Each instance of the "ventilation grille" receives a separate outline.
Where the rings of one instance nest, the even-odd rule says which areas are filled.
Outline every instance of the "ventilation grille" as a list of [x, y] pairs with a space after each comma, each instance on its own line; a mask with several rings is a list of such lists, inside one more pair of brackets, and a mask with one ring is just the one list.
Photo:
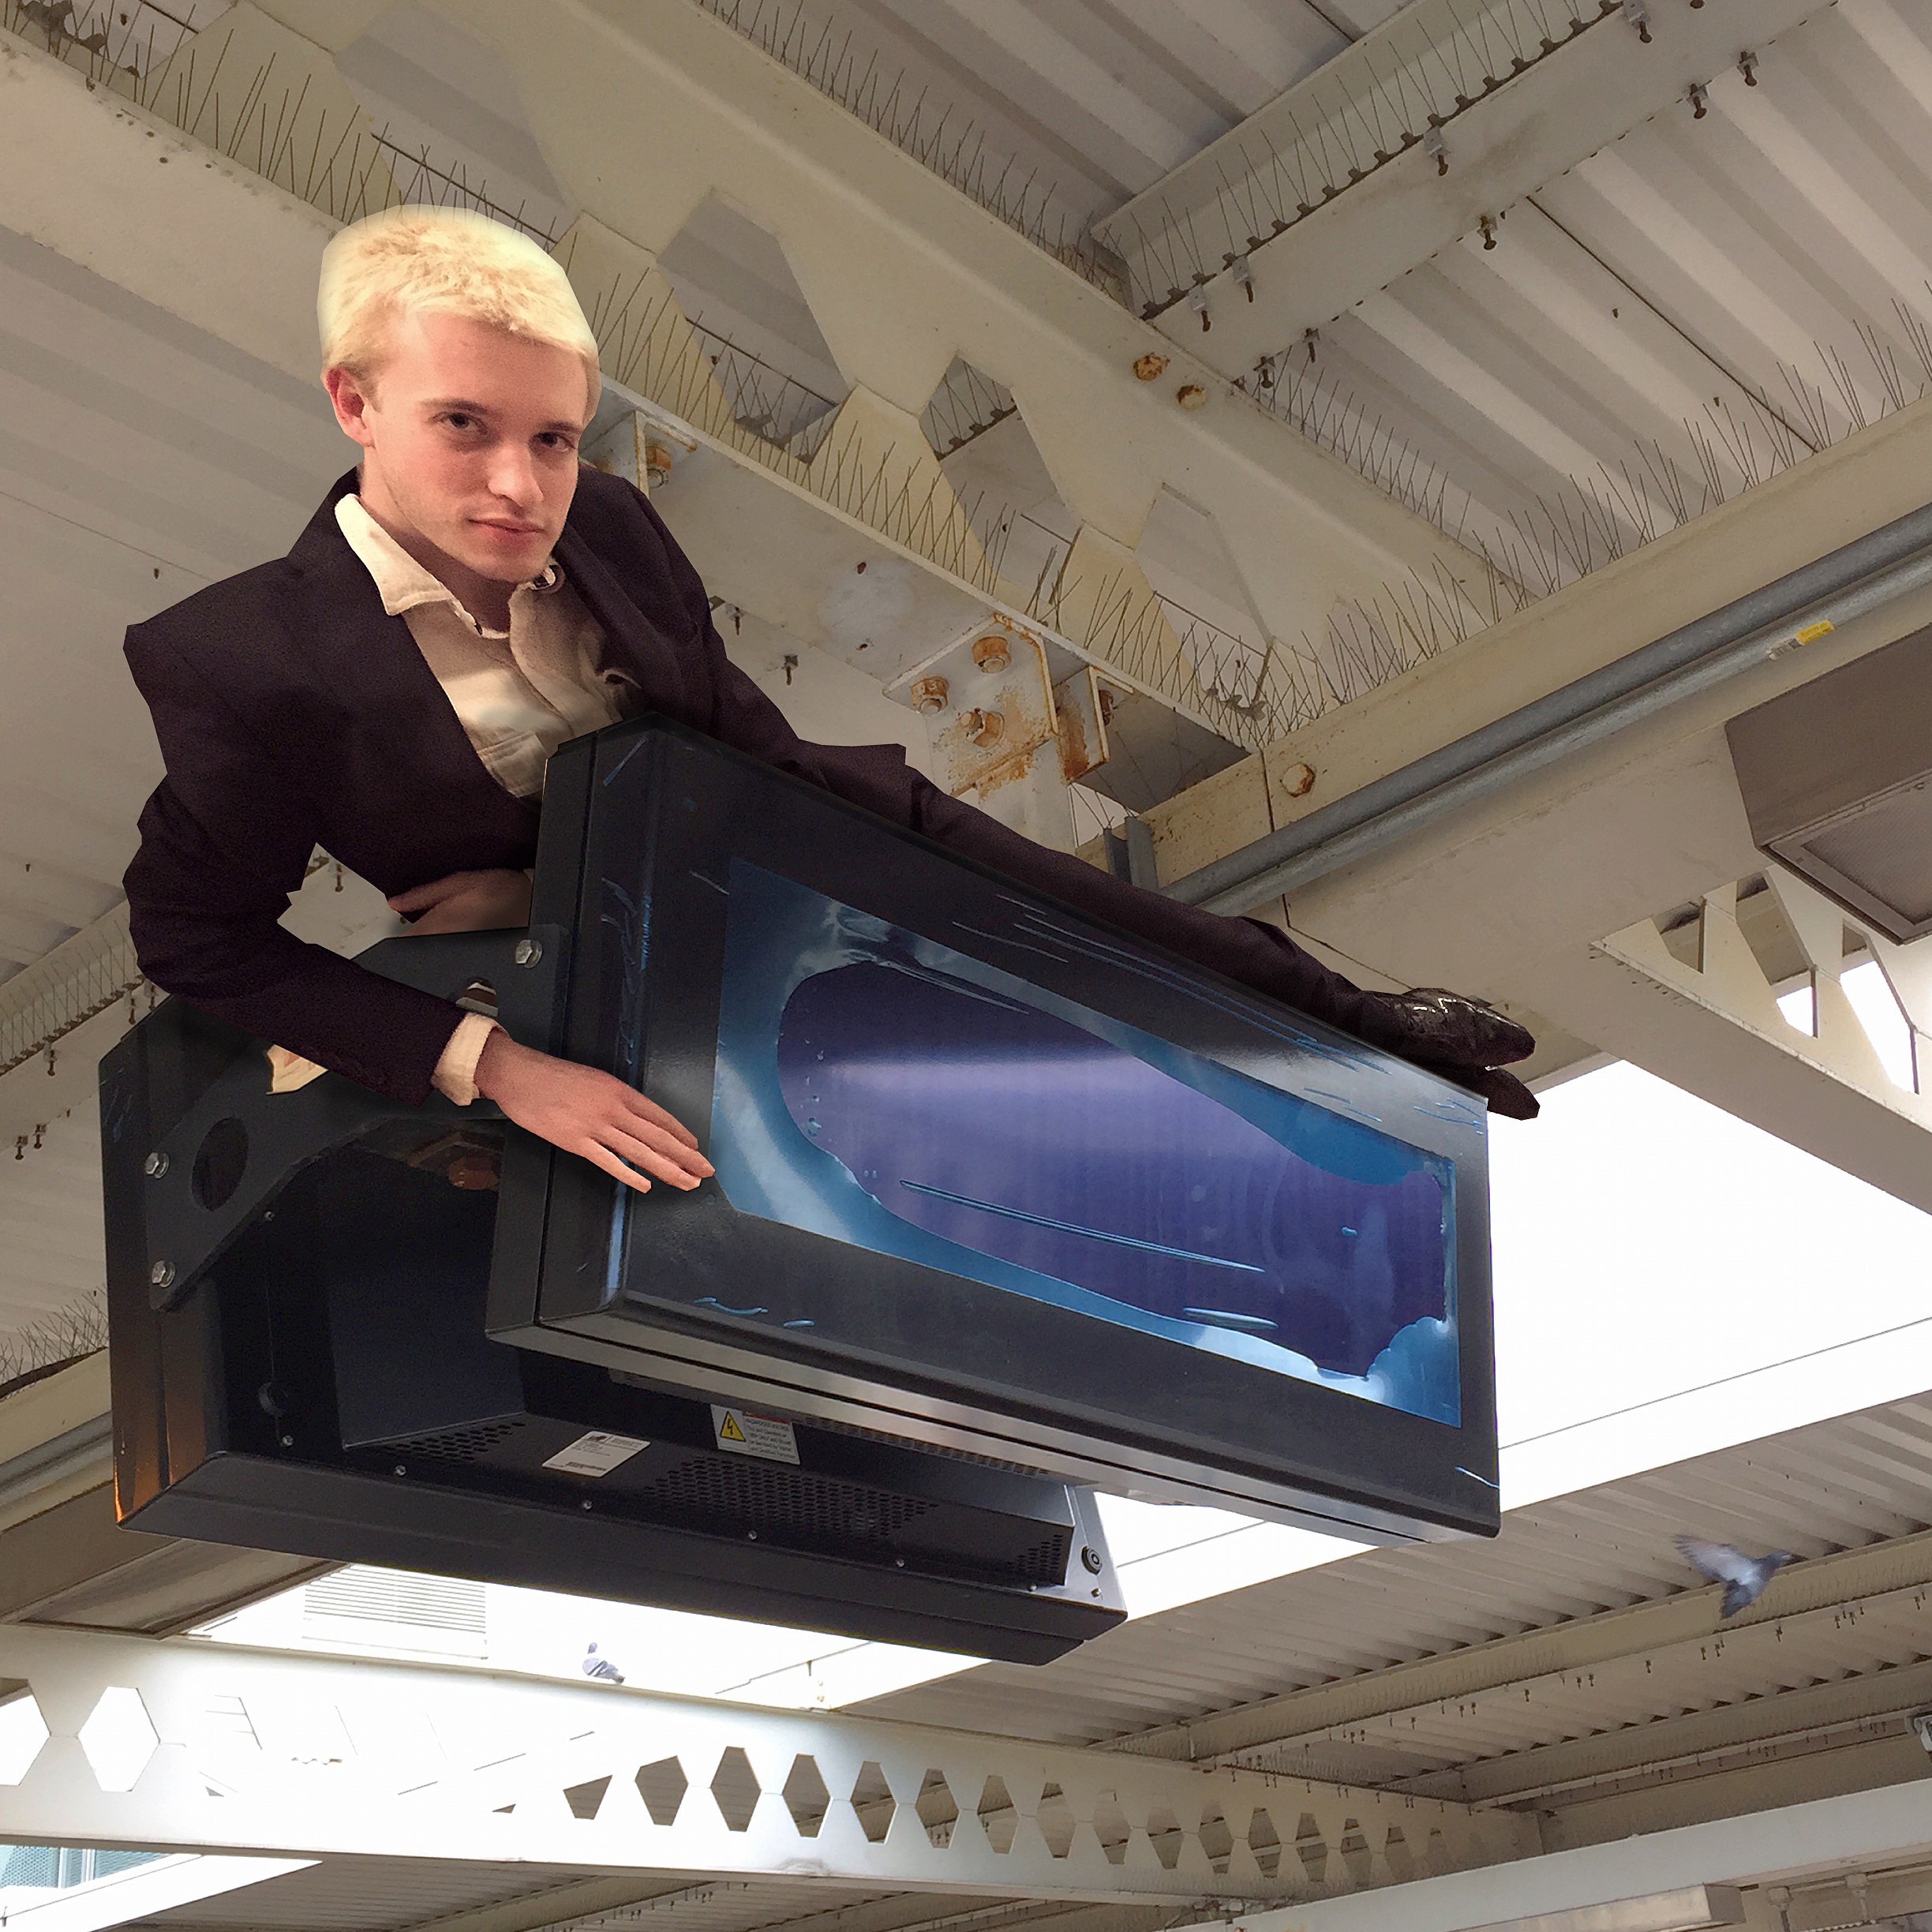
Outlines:
[[305, 1622], [344, 1620], [481, 1636], [485, 1627], [485, 1593], [482, 1584], [462, 1578], [437, 1578], [353, 1564], [305, 1586], [303, 1598]]
[[396, 1452], [450, 1462], [467, 1463], [476, 1460], [524, 1428], [527, 1417], [514, 1417], [400, 1440], [388, 1445]]
[[700, 1455], [672, 1466], [638, 1493], [671, 1515], [713, 1526], [721, 1520], [768, 1527], [818, 1541], [891, 1544], [930, 1507], [922, 1500], [859, 1485], [805, 1473], [785, 1465]]
[[1067, 1533], [1058, 1532], [1050, 1534], [1021, 1556], [1015, 1566], [1016, 1579], [1030, 1585], [1058, 1586], [1065, 1581], [1071, 1539]]

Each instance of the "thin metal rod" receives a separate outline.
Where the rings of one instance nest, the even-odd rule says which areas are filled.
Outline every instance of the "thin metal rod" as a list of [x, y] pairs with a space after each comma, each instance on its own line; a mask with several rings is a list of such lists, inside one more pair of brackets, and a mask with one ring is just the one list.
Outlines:
[[1305, 884], [1425, 827], [1436, 819], [1783, 652], [1798, 631], [1823, 621], [1836, 627], [1932, 582], [1932, 505], [1926, 506], [1401, 769], [1165, 886], [1168, 896], [1217, 912], [1237, 912]]

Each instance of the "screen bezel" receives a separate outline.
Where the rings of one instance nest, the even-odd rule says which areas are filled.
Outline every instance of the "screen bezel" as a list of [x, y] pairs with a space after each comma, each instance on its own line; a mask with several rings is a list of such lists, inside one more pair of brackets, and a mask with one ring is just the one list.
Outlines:
[[[1397, 1537], [1495, 1530], [1496, 1463], [1489, 1283], [1486, 1129], [1480, 1102], [1451, 1084], [1049, 899], [811, 785], [662, 720], [637, 719], [565, 747], [551, 762], [534, 920], [577, 934], [556, 1045], [567, 1057], [622, 1072], [634, 1039], [643, 1091], [709, 1140], [730, 866], [737, 857], [975, 958], [1013, 970], [999, 934], [1020, 914], [1046, 912], [1094, 945], [1072, 965], [1028, 952], [1022, 977], [1194, 1053], [1306, 1098], [1311, 1084], [1365, 1116], [1406, 1123], [1398, 1138], [1451, 1161], [1462, 1422], [1456, 1426], [737, 1211], [712, 1183], [688, 1196], [661, 1186], [640, 1197], [590, 1166], [518, 1136], [508, 1166], [491, 1325], [504, 1339], [602, 1361], [687, 1386], [733, 1387], [779, 1406], [1098, 1482]], [[660, 1294], [606, 1264], [614, 1214], [630, 1244], [647, 1228]], [[604, 882], [620, 848], [630, 846], [642, 907], [607, 904]], [[693, 1308], [688, 1286], [716, 1294], [721, 1269], [758, 1286], [730, 1303], [757, 1315]], [[783, 1327], [810, 1308], [812, 1330]]]

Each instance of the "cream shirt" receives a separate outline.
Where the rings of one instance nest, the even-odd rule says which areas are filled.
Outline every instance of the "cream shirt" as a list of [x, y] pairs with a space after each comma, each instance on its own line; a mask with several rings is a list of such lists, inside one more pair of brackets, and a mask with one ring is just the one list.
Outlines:
[[[552, 561], [537, 579], [518, 586], [511, 594], [509, 629], [494, 631], [473, 616], [438, 578], [412, 558], [350, 493], [337, 501], [335, 515], [343, 535], [373, 579], [388, 615], [401, 616], [487, 770], [514, 796], [524, 799], [541, 794], [548, 759], [563, 742], [618, 721], [635, 687], [622, 673], [601, 668], [601, 630]], [[480, 1014], [465, 1014], [444, 1050], [432, 1078], [438, 1090], [459, 1105], [474, 1099], [477, 1061], [496, 1023]], [[271, 1048], [272, 1091], [293, 1091], [324, 1070], [285, 1049]]]

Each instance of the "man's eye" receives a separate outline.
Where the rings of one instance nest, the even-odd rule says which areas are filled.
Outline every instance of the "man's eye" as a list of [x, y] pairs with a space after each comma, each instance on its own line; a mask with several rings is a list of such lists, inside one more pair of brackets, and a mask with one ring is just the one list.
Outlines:
[[447, 413], [441, 420], [449, 426], [458, 430], [466, 430], [476, 425], [476, 420], [473, 416], [462, 413]]

